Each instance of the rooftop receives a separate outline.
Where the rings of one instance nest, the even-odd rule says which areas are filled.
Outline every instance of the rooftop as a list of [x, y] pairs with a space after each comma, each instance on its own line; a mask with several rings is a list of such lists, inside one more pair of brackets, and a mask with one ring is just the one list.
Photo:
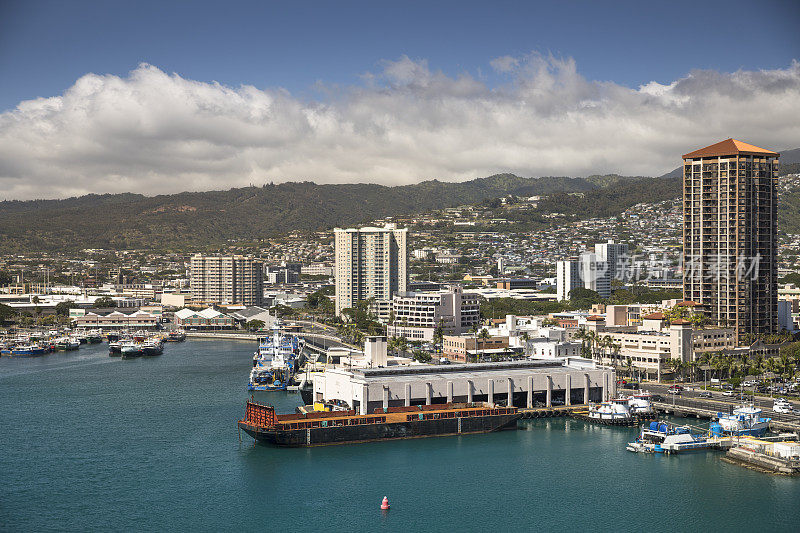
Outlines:
[[700, 149], [683, 155], [683, 159], [689, 159], [705, 157], [711, 157], [742, 154], [749, 155], [763, 155], [777, 157], [778, 153], [755, 146], [744, 142], [730, 138]]

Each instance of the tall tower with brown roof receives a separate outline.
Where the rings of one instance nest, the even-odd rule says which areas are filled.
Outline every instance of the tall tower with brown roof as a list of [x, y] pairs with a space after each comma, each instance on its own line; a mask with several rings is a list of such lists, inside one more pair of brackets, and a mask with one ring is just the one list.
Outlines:
[[706, 309], [712, 322], [735, 328], [740, 341], [748, 334], [767, 334], [777, 332], [777, 269], [776, 250], [777, 228], [777, 190], [778, 154], [731, 138], [684, 155], [683, 196], [684, 299], [701, 303]]

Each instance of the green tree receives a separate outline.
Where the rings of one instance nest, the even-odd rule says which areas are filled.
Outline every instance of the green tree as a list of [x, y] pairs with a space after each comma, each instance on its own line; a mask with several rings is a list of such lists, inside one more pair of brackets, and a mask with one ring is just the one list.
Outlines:
[[0, 322], [4, 322], [9, 321], [17, 315], [14, 309], [9, 306], [4, 304], [0, 304]]
[[69, 316], [69, 311], [75, 304], [75, 302], [71, 300], [67, 300], [59, 303], [55, 306], [55, 312], [57, 316]]
[[255, 331], [263, 329], [265, 325], [265, 322], [255, 319], [256, 320], [251, 320], [247, 322], [245, 324], [248, 330], [253, 331]]
[[595, 304], [602, 303], [603, 301], [598, 292], [581, 287], [577, 287], [569, 291], [569, 298], [571, 306], [576, 309], [589, 307]]
[[423, 363], [428, 363], [432, 361], [432, 356], [428, 353], [424, 351], [420, 350], [413, 350], [413, 360]]
[[93, 308], [111, 308], [116, 307], [116, 303], [111, 297], [107, 296], [103, 296], [96, 299], [93, 304]]

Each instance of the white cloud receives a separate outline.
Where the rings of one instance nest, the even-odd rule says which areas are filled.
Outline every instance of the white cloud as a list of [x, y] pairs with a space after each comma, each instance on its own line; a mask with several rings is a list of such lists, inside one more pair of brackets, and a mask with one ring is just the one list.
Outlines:
[[592, 82], [581, 76], [574, 61], [532, 54], [521, 58], [500, 57], [491, 63], [496, 70], [509, 73], [509, 84], [493, 88], [469, 74], [450, 76], [430, 69], [424, 60], [385, 61], [378, 72], [366, 74], [361, 85], [330, 89], [326, 101], [306, 102], [280, 89], [237, 88], [188, 80], [143, 63], [126, 77], [86, 74], [61, 96], [22, 102], [13, 110], [0, 114], [0, 198], [52, 198], [96, 192], [134, 191], [149, 194], [226, 188], [275, 181], [412, 183], [424, 179], [461, 180], [507, 171], [529, 176], [616, 172], [635, 175], [658, 175], [679, 165], [681, 154], [731, 136], [772, 149], [800, 146], [800, 64], [795, 61], [785, 69], [728, 73], [698, 70], [668, 84], [652, 82], [633, 90], [610, 82]]
[[513, 71], [517, 67], [519, 63], [518, 59], [511, 56], [506, 55], [494, 59], [490, 61], [490, 66], [496, 71], [502, 73], [507, 73]]

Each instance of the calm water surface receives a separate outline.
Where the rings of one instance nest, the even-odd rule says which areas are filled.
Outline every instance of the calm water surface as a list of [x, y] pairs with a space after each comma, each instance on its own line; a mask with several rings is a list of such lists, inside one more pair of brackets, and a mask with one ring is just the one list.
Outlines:
[[[800, 480], [761, 474], [722, 462], [715, 452], [670, 457], [632, 454], [623, 449], [636, 430], [597, 427], [570, 420], [556, 419], [520, 423], [520, 430], [496, 434], [303, 449], [278, 449], [255, 445], [244, 433], [240, 444], [235, 423], [242, 414], [254, 343], [192, 340], [181, 344], [167, 344], [163, 356], [126, 361], [108, 357], [105, 344], [32, 359], [0, 358], [1, 423], [0, 428], [0, 529], [10, 531], [35, 530], [136, 530], [457, 531], [604, 530], [627, 531], [796, 531], [800, 529]], [[281, 412], [290, 412], [301, 401], [297, 394], [262, 393]], [[392, 510], [383, 514], [378, 508], [383, 495], [389, 496]]]

